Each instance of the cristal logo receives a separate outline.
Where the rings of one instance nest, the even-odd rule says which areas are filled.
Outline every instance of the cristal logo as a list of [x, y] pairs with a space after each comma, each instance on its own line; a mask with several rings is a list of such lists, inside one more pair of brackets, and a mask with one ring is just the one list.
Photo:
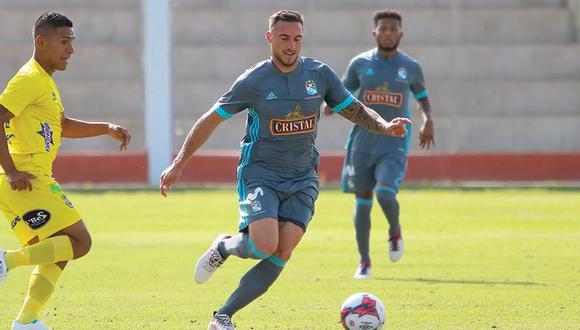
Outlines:
[[292, 135], [305, 133], [314, 131], [316, 123], [316, 115], [313, 115], [297, 120], [272, 120], [270, 127], [272, 134], [276, 136], [285, 135]]
[[317, 115], [315, 114], [308, 116], [303, 116], [300, 106], [296, 106], [295, 111], [291, 112], [287, 114], [286, 119], [272, 119], [270, 122], [270, 129], [271, 133], [275, 136], [300, 134], [314, 131], [316, 129]]
[[386, 105], [397, 108], [401, 107], [403, 100], [403, 95], [400, 93], [393, 93], [381, 91], [371, 90], [366, 90], [364, 94], [364, 103], [367, 104]]

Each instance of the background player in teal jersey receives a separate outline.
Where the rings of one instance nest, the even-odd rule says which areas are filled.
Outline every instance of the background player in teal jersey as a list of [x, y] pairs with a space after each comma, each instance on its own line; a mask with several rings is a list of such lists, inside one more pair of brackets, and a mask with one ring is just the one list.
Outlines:
[[195, 278], [198, 283], [206, 282], [217, 268], [231, 255], [244, 258], [261, 260], [242, 277], [238, 287], [214, 316], [209, 325], [209, 329], [234, 329], [231, 319], [232, 315], [267, 291], [279, 275], [304, 233], [314, 213], [314, 203], [318, 195], [319, 180], [317, 170], [319, 155], [314, 143], [321, 106], [323, 99], [336, 112], [360, 126], [377, 134], [386, 134], [400, 139], [407, 134], [405, 126], [411, 122], [405, 118], [395, 118], [389, 123], [353, 97], [346, 89], [335, 72], [325, 64], [313, 59], [299, 56], [301, 48], [303, 19], [301, 14], [293, 11], [279, 11], [271, 16], [265, 37], [271, 48], [271, 58], [255, 65], [240, 76], [228, 92], [221, 97], [216, 104], [195, 123], [174, 162], [161, 174], [160, 191], [165, 196], [170, 188], [179, 178], [188, 159], [206, 141], [217, 126], [237, 113], [248, 109], [246, 133], [241, 142], [241, 154], [237, 173], [240, 214], [239, 234], [232, 236], [224, 234], [218, 235], [210, 248], [199, 259], [195, 268]]
[[[406, 173], [409, 136], [404, 139], [399, 139], [372, 133], [355, 124], [350, 133], [342, 176], [342, 191], [356, 193], [356, 206], [354, 216], [357, 243], [360, 256], [360, 263], [354, 275], [358, 279], [368, 279], [371, 274], [371, 260], [369, 254], [369, 239], [371, 224], [370, 216], [373, 200], [373, 189], [389, 224], [389, 256], [391, 261], [396, 262], [402, 257], [404, 248], [399, 219], [399, 204], [396, 198], [400, 185]], [[357, 55], [351, 60], [343, 77], [343, 82], [346, 88], [353, 93], [358, 90], [358, 98], [366, 105], [372, 108], [387, 121], [397, 117], [410, 118], [410, 94], [414, 96], [421, 108], [424, 122], [420, 130], [419, 143], [422, 148], [429, 148], [434, 142], [434, 123], [431, 116], [431, 107], [421, 68], [413, 58], [398, 49], [399, 43], [403, 35], [401, 13], [396, 10], [383, 10], [375, 12], [373, 16], [375, 27], [373, 34], [377, 44], [376, 48]], [[330, 108], [326, 107], [325, 114], [331, 114]]]

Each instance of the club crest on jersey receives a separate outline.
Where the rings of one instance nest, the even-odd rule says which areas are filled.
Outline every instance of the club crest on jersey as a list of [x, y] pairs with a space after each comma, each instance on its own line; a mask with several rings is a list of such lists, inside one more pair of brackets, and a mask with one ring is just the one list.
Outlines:
[[365, 90], [363, 98], [364, 103], [368, 105], [385, 105], [390, 106], [396, 108], [401, 108], [403, 101], [403, 93], [394, 93], [390, 92], [387, 83], [383, 86], [378, 87], [374, 90]]
[[316, 129], [317, 115], [315, 114], [308, 116], [304, 116], [301, 111], [301, 107], [297, 105], [294, 111], [287, 114], [286, 119], [272, 119], [270, 122], [270, 130], [273, 136], [289, 135], [293, 135], [306, 133], [314, 131]]
[[312, 96], [318, 93], [316, 84], [315, 83], [313, 80], [309, 80], [305, 82], [305, 87], [307, 94]]
[[53, 132], [50, 126], [50, 124], [46, 123], [41, 123], [41, 130], [36, 132], [44, 138], [45, 149], [46, 151], [50, 151], [51, 149], [51, 145], [54, 145], [53, 136]]
[[408, 76], [407, 70], [403, 67], [400, 67], [398, 70], [398, 78], [402, 80], [406, 80]]

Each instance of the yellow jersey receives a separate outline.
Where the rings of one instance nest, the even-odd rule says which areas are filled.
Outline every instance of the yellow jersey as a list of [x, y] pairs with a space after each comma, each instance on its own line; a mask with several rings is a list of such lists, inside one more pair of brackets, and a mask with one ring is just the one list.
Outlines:
[[[52, 175], [52, 165], [60, 144], [62, 127], [61, 122], [64, 110], [58, 89], [53, 79], [40, 65], [33, 57], [24, 65], [8, 83], [5, 89], [0, 96], [0, 104], [15, 116], [5, 126], [6, 138], [9, 151], [18, 170], [47, 175]], [[5, 172], [0, 165], [0, 174]]]

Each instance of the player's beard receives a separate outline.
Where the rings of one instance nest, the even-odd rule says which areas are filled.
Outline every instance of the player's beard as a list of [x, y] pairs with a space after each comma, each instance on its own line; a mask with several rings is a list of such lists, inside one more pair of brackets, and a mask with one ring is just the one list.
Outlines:
[[391, 51], [397, 50], [400, 42], [400, 38], [395, 44], [395, 45], [391, 47], [387, 47], [383, 46], [378, 42], [377, 43], [377, 47], [382, 51], [389, 52], [393, 52]]
[[274, 55], [279, 63], [284, 66], [288, 68], [289, 68], [293, 67], [296, 63], [298, 59], [298, 55], [294, 55], [296, 56], [292, 62], [292, 63], [289, 64], [284, 61], [282, 57], [283, 56], [277, 55], [279, 54], [274, 54]]

